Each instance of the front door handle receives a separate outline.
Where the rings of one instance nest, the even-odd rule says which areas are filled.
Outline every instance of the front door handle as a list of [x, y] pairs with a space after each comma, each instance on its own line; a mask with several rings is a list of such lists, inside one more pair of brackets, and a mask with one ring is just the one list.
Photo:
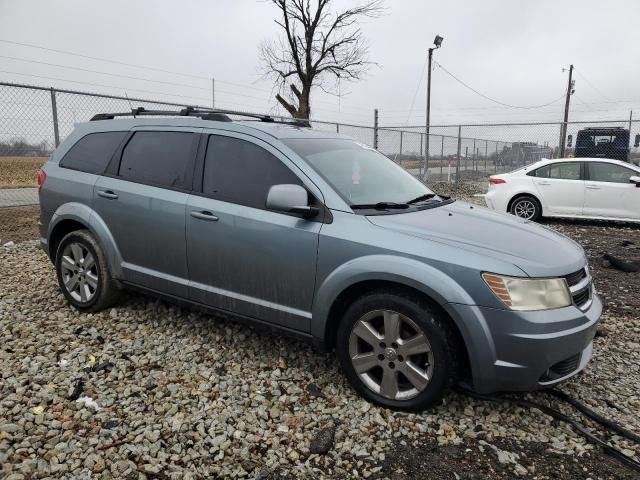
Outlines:
[[118, 195], [114, 193], [114, 192], [110, 190], [105, 190], [107, 191], [98, 191], [98, 195], [101, 197], [112, 200], [117, 199], [118, 199]]
[[220, 219], [219, 218], [209, 211], [191, 211], [191, 216], [198, 219], [208, 221], [217, 221]]

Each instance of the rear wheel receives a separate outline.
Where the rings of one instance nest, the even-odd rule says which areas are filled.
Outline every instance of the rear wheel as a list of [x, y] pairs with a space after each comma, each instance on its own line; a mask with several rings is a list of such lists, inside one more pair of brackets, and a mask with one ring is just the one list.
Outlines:
[[356, 391], [367, 400], [386, 407], [403, 410], [419, 410], [439, 404], [453, 382], [455, 371], [455, 354], [448, 327], [438, 311], [429, 304], [416, 297], [395, 293], [379, 292], [366, 295], [355, 301], [347, 311], [338, 329], [336, 349], [342, 369]]
[[510, 213], [520, 218], [533, 221], [537, 221], [541, 215], [541, 206], [537, 199], [529, 195], [516, 198], [512, 203], [510, 209]]
[[111, 277], [108, 265], [103, 250], [90, 232], [86, 230], [77, 230], [68, 234], [60, 241], [56, 254], [56, 269], [59, 286], [68, 301], [79, 310], [92, 312], [101, 310], [113, 304], [119, 295], [119, 289]]

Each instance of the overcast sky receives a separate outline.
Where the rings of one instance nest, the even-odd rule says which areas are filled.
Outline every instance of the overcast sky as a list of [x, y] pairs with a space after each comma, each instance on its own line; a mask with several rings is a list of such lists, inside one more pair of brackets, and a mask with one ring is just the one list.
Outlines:
[[[367, 20], [360, 25], [370, 44], [370, 59], [378, 63], [361, 82], [343, 85], [341, 98], [314, 91], [312, 99], [312, 114], [315, 118], [371, 125], [374, 107], [380, 110], [381, 125], [423, 124], [426, 99], [425, 55], [436, 34], [444, 36], [443, 46], [433, 58], [470, 86], [495, 100], [514, 105], [538, 105], [556, 101], [547, 107], [526, 110], [502, 107], [468, 90], [435, 66], [432, 82], [432, 124], [454, 124], [467, 122], [561, 120], [567, 75], [561, 68], [575, 64], [576, 94], [572, 97], [571, 120], [626, 119], [633, 107], [640, 119], [640, 0], [610, 0], [605, 3], [594, 0], [489, 0], [475, 1], [387, 0], [387, 13], [380, 18]], [[0, 41], [0, 76], [0, 80], [115, 94], [207, 105], [211, 102], [211, 76], [216, 78], [216, 106], [257, 111], [279, 112], [268, 80], [261, 78], [258, 48], [262, 40], [278, 34], [273, 20], [279, 14], [268, 0], [92, 0], [0, 0]], [[21, 43], [191, 75], [186, 76], [133, 67], [13, 44], [5, 41]], [[356, 2], [335, 0], [335, 10]], [[69, 69], [64, 66], [107, 73], [112, 75]]]

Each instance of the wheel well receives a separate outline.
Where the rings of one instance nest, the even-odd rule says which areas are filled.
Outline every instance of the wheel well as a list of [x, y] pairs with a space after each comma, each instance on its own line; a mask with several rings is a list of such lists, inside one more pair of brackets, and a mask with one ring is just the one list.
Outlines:
[[67, 219], [59, 222], [54, 228], [48, 240], [49, 248], [49, 256], [52, 262], [55, 262], [55, 257], [59, 243], [65, 235], [73, 231], [84, 229], [88, 228], [79, 221]]
[[441, 306], [432, 298], [426, 294], [412, 287], [395, 282], [387, 281], [370, 280], [357, 283], [342, 291], [334, 301], [329, 311], [327, 323], [325, 330], [324, 344], [326, 349], [330, 350], [335, 347], [338, 325], [349, 306], [354, 300], [367, 293], [382, 290], [400, 292], [418, 297], [430, 304], [431, 307], [437, 310], [450, 328], [456, 343], [457, 350], [461, 352], [462, 356], [460, 359], [460, 372], [464, 377], [470, 374], [470, 366], [467, 348], [459, 329], [455, 323]]
[[540, 208], [540, 214], [542, 214], [542, 205], [540, 201], [534, 194], [526, 193], [522, 193], [515, 195], [509, 202], [507, 208], [507, 213], [511, 213], [511, 208], [513, 204], [517, 199], [525, 197], [529, 197], [536, 201], [538, 205]]

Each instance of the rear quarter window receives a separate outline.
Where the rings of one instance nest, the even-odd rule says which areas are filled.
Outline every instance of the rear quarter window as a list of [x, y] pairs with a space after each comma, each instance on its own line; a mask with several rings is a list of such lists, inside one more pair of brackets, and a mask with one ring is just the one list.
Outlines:
[[60, 166], [66, 168], [94, 174], [101, 174], [105, 171], [106, 167], [115, 151], [127, 134], [129, 132], [123, 131], [113, 131], [88, 134], [75, 143], [60, 161]]
[[119, 177], [125, 180], [161, 187], [184, 190], [189, 189], [192, 175], [193, 163], [198, 143], [199, 135], [189, 132], [159, 131], [140, 131], [135, 133], [124, 148], [119, 169]]

